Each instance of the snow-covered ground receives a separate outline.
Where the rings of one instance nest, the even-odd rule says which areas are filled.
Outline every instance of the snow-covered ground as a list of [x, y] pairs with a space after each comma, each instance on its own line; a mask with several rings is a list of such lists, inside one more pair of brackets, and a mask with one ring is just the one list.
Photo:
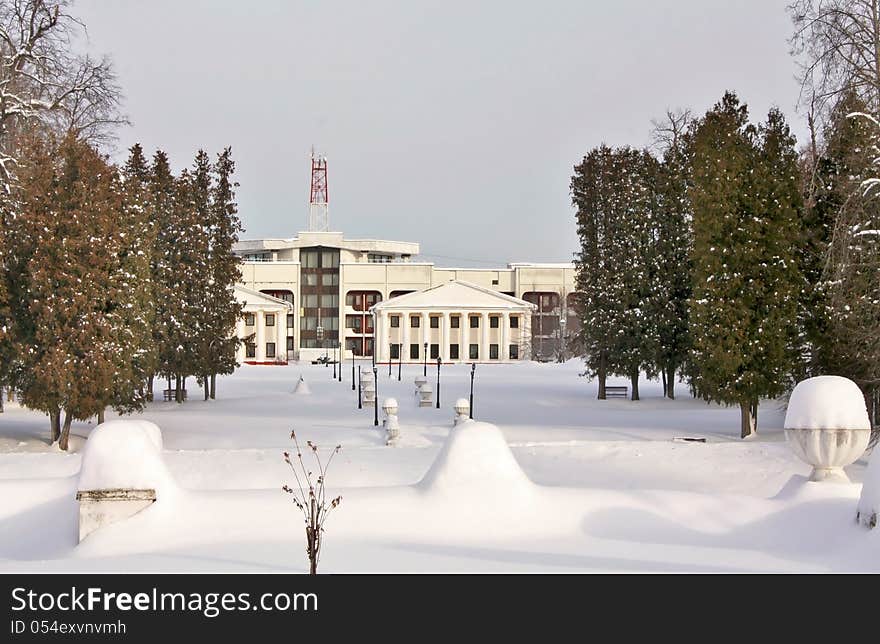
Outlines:
[[[854, 520], [866, 458], [847, 469], [852, 485], [808, 483], [810, 468], [795, 457], [783, 438], [783, 406], [773, 400], [760, 405], [758, 437], [739, 440], [739, 410], [694, 401], [680, 384], [676, 402], [661, 398], [659, 384], [642, 382], [643, 401], [596, 400], [596, 384], [579, 376], [580, 364], [477, 365], [474, 417], [490, 425], [465, 423], [449, 446], [454, 401], [468, 394], [470, 366], [443, 366], [441, 409], [417, 407], [412, 382], [422, 367], [404, 367], [402, 382], [379, 366], [379, 399], [393, 395], [400, 403], [401, 440], [397, 447], [386, 447], [382, 429], [373, 426], [373, 408], [357, 409], [350, 364], [343, 365], [343, 384], [331, 379], [332, 368], [323, 366], [245, 367], [218, 382], [218, 400], [205, 403], [191, 378], [188, 403], [155, 402], [140, 417], [154, 422], [162, 429], [165, 462], [177, 485], [149, 509], [124, 522], [103, 528], [76, 546], [77, 506], [74, 498], [81, 461], [79, 451], [94, 424], [75, 423], [69, 455], [48, 446], [47, 418], [10, 404], [0, 418], [0, 569], [32, 571], [143, 570], [306, 571], [302, 518], [280, 487], [292, 481], [281, 452], [291, 448], [290, 430], [328, 450], [343, 445], [327, 476], [328, 485], [344, 499], [329, 519], [319, 571], [880, 571], [880, 530], [866, 530]], [[706, 443], [674, 441], [678, 437], [706, 437]], [[292, 393], [302, 374], [308, 386]], [[434, 385], [436, 366], [428, 366], [429, 381]]]

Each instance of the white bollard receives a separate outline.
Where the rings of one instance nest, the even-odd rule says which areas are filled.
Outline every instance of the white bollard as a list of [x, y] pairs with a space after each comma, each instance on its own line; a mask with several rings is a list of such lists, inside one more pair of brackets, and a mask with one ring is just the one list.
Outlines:
[[455, 414], [453, 421], [453, 426], [457, 425], [461, 422], [469, 420], [470, 406], [468, 399], [461, 398], [456, 401], [454, 406]]
[[432, 398], [433, 390], [431, 385], [427, 383], [422, 384], [419, 390], [419, 407], [433, 407], [433, 402]]
[[415, 389], [414, 395], [418, 396], [420, 395], [421, 387], [427, 383], [427, 378], [423, 376], [418, 376], [414, 379]]
[[398, 404], [395, 398], [386, 398], [382, 407], [386, 417], [383, 423], [386, 433], [386, 445], [393, 446], [397, 444], [400, 434], [399, 430], [398, 411]]

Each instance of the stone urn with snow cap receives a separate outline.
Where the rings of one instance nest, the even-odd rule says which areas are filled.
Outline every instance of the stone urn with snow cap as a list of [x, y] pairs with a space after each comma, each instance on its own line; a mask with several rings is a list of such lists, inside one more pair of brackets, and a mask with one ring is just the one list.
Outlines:
[[456, 400], [454, 407], [455, 415], [453, 421], [454, 426], [462, 422], [469, 420], [470, 408], [469, 399], [461, 398]]
[[396, 398], [386, 398], [381, 406], [386, 417], [383, 423], [386, 433], [386, 445], [395, 445], [399, 438], [399, 423], [398, 416], [399, 406]]
[[870, 439], [871, 427], [862, 392], [856, 384], [847, 378], [836, 376], [818, 376], [798, 383], [790, 397], [784, 425], [786, 437], [794, 452], [803, 460], [813, 466], [810, 481], [823, 481], [850, 482], [843, 468], [853, 463], [865, 452]]

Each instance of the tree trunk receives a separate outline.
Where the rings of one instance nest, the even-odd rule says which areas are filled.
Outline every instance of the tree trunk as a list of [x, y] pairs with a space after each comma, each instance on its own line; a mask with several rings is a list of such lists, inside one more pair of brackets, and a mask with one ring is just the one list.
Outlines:
[[666, 397], [668, 392], [666, 372], [665, 366], [664, 368], [661, 368], [661, 376], [663, 392], [664, 397]]
[[598, 400], [606, 400], [606, 382], [607, 376], [606, 355], [604, 351], [600, 351], [599, 365], [597, 370], [597, 374], [599, 382], [598, 389]]
[[211, 374], [210, 379], [210, 399], [214, 400], [216, 396], [216, 374]]
[[203, 375], [203, 387], [204, 399], [206, 402], [209, 398], [209, 393], [210, 381], [208, 375]]
[[636, 372], [630, 375], [631, 385], [631, 400], [636, 401], [640, 400], [639, 391], [639, 374], [640, 373]]
[[746, 438], [756, 433], [757, 419], [757, 403], [750, 401], [740, 403], [741, 413], [741, 438]]
[[71, 428], [72, 414], [70, 411], [66, 411], [65, 414], [64, 421], [59, 440], [59, 448], [64, 451], [68, 451], [70, 428]]
[[3, 404], [4, 398], [4, 391], [2, 386], [0, 386], [0, 413], [3, 413], [4, 409], [4, 402]]
[[666, 376], [666, 394], [668, 398], [674, 400], [675, 398], [674, 388], [675, 378], [675, 366], [668, 366], [668, 373]]
[[56, 408], [49, 411], [51, 434], [50, 432], [51, 440], [51, 445], [58, 441], [61, 433], [60, 418], [60, 410]]
[[147, 396], [146, 398], [148, 402], [152, 402], [154, 399], [153, 389], [154, 381], [154, 375], [150, 374], [148, 378], [147, 385]]
[[97, 416], [98, 420], [98, 424], [104, 423], [105, 421], [105, 408], [102, 407]]

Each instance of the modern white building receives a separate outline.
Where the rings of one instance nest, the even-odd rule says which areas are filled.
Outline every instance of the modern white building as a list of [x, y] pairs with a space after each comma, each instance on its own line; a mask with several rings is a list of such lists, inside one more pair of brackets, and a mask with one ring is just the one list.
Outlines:
[[[528, 342], [518, 340], [520, 346], [528, 345], [529, 351], [519, 350], [520, 359], [553, 359], [574, 323], [572, 302], [575, 289], [575, 272], [573, 264], [512, 263], [502, 268], [447, 268], [418, 260], [419, 243], [368, 239], [348, 239], [340, 232], [309, 231], [292, 238], [240, 241], [234, 251], [242, 257], [241, 287], [291, 305], [292, 311], [282, 327], [285, 333], [282, 343], [278, 334], [282, 329], [275, 326], [274, 350], [276, 358], [266, 358], [273, 348], [264, 345], [270, 340], [255, 341], [254, 356], [242, 358], [246, 362], [267, 362], [277, 360], [311, 360], [329, 354], [341, 342], [346, 355], [372, 356], [376, 339], [372, 306], [404, 295], [425, 291], [452, 282], [466, 283], [486, 294], [496, 294], [534, 305], [528, 321]], [[423, 362], [424, 355], [415, 358], [411, 345], [404, 348], [403, 362]], [[443, 307], [431, 307], [428, 296], [422, 314], [442, 316]], [[389, 360], [394, 336], [379, 336], [389, 343], [389, 352], [376, 355], [380, 362]], [[459, 360], [469, 361], [471, 341], [462, 347]], [[489, 361], [489, 350], [478, 343], [479, 361]], [[457, 309], [469, 314], [468, 303], [462, 302]], [[500, 355], [505, 354], [500, 336], [498, 342]]]
[[373, 305], [377, 362], [435, 360], [439, 358], [444, 362], [468, 361], [505, 362], [527, 359], [530, 355], [531, 317], [537, 306], [520, 299], [460, 280], [454, 280], [428, 289], [399, 296]]
[[292, 303], [237, 284], [234, 290], [235, 298], [243, 304], [243, 316], [236, 324], [236, 336], [243, 340], [238, 352], [237, 361], [254, 364], [286, 364], [288, 360], [286, 347], [288, 334], [292, 330], [294, 322], [294, 307]]

